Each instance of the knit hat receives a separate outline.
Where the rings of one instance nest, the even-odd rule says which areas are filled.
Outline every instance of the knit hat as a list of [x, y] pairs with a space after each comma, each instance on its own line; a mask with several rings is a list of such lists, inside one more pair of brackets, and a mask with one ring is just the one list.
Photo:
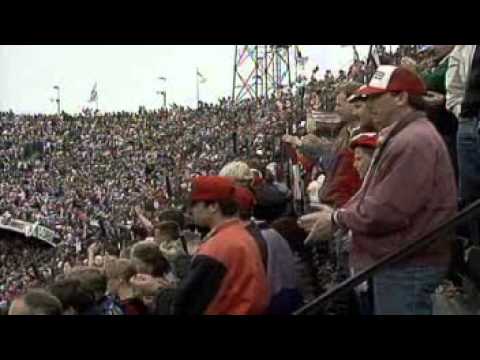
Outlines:
[[232, 198], [234, 194], [235, 190], [233, 181], [230, 178], [222, 176], [198, 176], [192, 181], [191, 201], [217, 201], [226, 200]]

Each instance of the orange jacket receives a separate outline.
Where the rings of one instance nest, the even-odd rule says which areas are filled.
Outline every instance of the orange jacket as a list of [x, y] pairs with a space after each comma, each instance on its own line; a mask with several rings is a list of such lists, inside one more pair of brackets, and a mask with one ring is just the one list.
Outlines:
[[[255, 240], [248, 231], [245, 224], [238, 219], [234, 219], [225, 222], [210, 232], [209, 238], [199, 249], [198, 253], [194, 257], [188, 275], [182, 282], [177, 290], [174, 302], [174, 314], [183, 315], [257, 315], [266, 313], [270, 298], [266, 273], [262, 260], [259, 248]], [[159, 293], [158, 301], [162, 301]]]
[[223, 264], [227, 270], [216, 295], [207, 308], [205, 313], [210, 315], [219, 314], [246, 315], [257, 315], [265, 312], [269, 302], [269, 290], [265, 271], [257, 244], [240, 220], [233, 220], [220, 225], [213, 235], [200, 249], [198, 254], [210, 257]]

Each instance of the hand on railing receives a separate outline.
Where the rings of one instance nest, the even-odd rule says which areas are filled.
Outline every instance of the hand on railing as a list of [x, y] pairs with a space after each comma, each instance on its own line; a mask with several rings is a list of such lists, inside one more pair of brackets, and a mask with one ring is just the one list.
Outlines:
[[[347, 279], [340, 284], [329, 290], [295, 312], [294, 315], [305, 314], [310, 312], [320, 305], [326, 303], [338, 295], [343, 294], [359, 285], [387, 267], [416, 253], [424, 249], [437, 241], [446, 239], [444, 236], [450, 233], [458, 226], [480, 218], [480, 199], [465, 208], [453, 218], [439, 225], [419, 239], [410, 242], [406, 241], [406, 244], [398, 250], [386, 256], [366, 269], [361, 271], [354, 276]], [[320, 215], [315, 213], [308, 216], [315, 218], [314, 214], [318, 217]]]
[[331, 239], [333, 234], [333, 226], [331, 218], [332, 218], [333, 209], [326, 205], [321, 204], [317, 208], [319, 211], [301, 217], [298, 221], [298, 225], [302, 228], [309, 233], [305, 241], [305, 246], [316, 241], [325, 241]]

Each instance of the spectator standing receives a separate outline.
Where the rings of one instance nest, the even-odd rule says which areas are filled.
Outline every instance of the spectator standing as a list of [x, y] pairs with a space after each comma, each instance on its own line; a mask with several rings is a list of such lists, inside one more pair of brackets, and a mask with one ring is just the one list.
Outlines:
[[[458, 120], [457, 146], [459, 175], [459, 184], [460, 206], [464, 207], [480, 197], [480, 161], [478, 156], [480, 152], [479, 101], [479, 45], [456, 45], [449, 57], [449, 65], [446, 74], [446, 108], [454, 113]], [[471, 222], [468, 233], [468, 237], [479, 243], [480, 237], [479, 222]]]
[[[393, 66], [380, 66], [369, 85], [357, 92], [367, 96], [378, 111], [374, 119], [375, 125], [380, 132], [379, 139], [380, 147], [375, 156], [362, 188], [349, 202], [336, 211], [326, 207], [319, 212], [315, 225], [304, 226], [309, 230], [313, 228], [311, 235], [321, 239], [330, 238], [334, 225], [344, 229], [350, 229], [353, 235], [350, 262], [354, 272], [364, 269], [397, 250], [409, 241], [418, 239], [451, 218], [456, 214], [456, 201], [454, 173], [444, 141], [422, 112], [418, 112], [419, 98], [426, 93], [425, 84], [416, 74], [406, 69]], [[431, 295], [446, 274], [450, 259], [451, 236], [447, 234], [425, 249], [373, 276], [374, 307], [376, 314], [432, 314]]]
[[327, 169], [325, 182], [320, 194], [320, 201], [325, 204], [338, 208], [347, 202], [360, 188], [361, 182], [359, 175], [353, 166], [354, 156], [353, 152], [349, 147], [350, 140], [356, 128], [358, 128], [358, 118], [354, 114], [354, 106], [346, 100], [361, 86], [359, 83], [346, 83], [337, 88], [337, 99], [336, 111], [341, 117], [344, 125], [340, 130], [333, 150], [335, 158], [329, 168]]
[[[211, 228], [210, 232], [194, 257], [188, 275], [177, 287], [173, 301], [173, 314], [232, 314], [257, 315], [262, 314], [267, 310], [269, 296], [267, 279], [260, 253], [255, 240], [247, 231], [244, 224], [237, 217], [238, 210], [233, 198], [234, 192], [234, 186], [232, 181], [225, 177], [200, 176], [196, 178], [193, 183], [191, 197], [193, 218], [196, 223]], [[131, 281], [139, 289], [147, 293], [157, 294], [157, 302], [162, 295], [161, 287], [156, 284], [147, 276], [138, 276]]]

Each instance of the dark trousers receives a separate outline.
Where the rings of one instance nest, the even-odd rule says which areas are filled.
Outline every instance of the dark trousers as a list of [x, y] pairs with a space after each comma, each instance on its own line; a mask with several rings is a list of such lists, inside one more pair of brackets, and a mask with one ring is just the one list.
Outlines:
[[[460, 201], [462, 207], [467, 206], [471, 203], [480, 198], [480, 117], [476, 116], [468, 119], [459, 119], [459, 125], [457, 137], [457, 148], [459, 172], [459, 179]], [[468, 238], [479, 246], [480, 238], [480, 220], [470, 222], [468, 230]]]

